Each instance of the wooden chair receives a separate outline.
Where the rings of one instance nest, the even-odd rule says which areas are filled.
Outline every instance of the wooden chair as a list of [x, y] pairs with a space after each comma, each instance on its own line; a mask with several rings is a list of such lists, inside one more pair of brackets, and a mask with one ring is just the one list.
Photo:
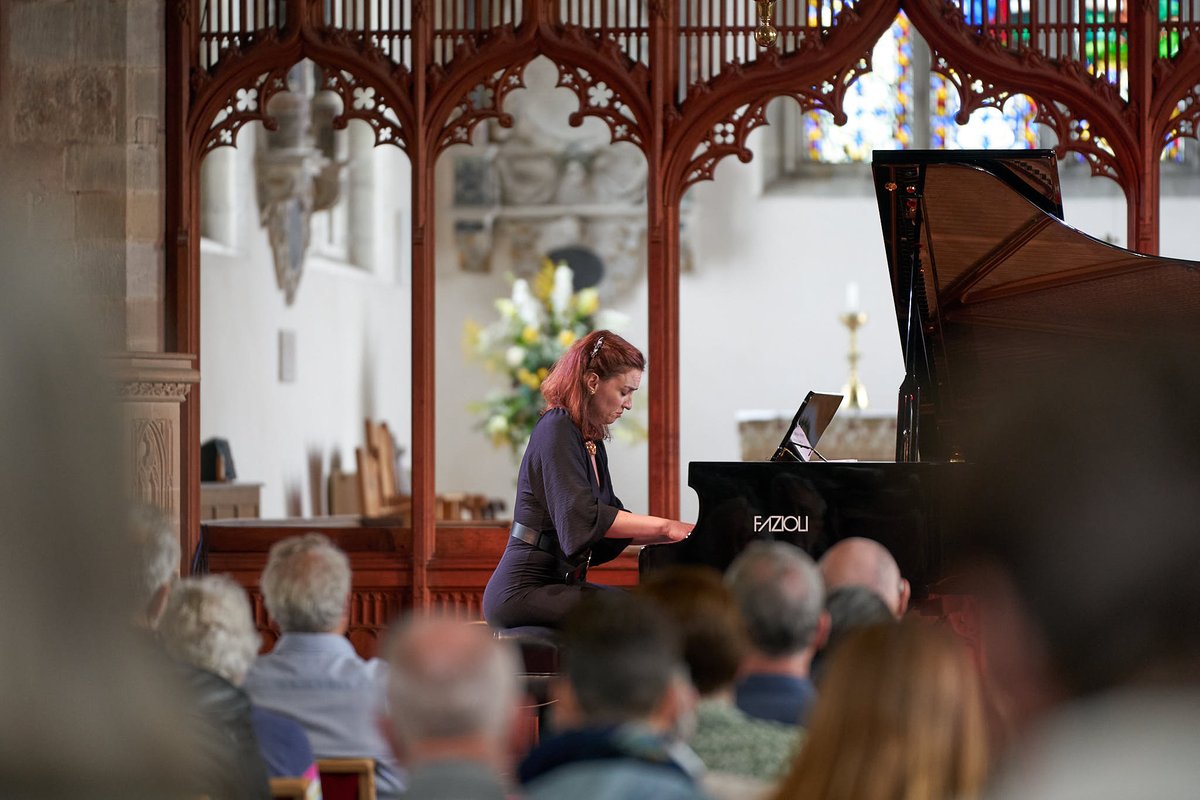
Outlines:
[[322, 797], [320, 783], [310, 778], [300, 777], [273, 777], [269, 779], [271, 796], [275, 800], [318, 800]]
[[338, 759], [318, 759], [317, 764], [320, 777], [323, 800], [376, 800], [375, 776], [374, 772], [375, 762], [370, 758], [342, 758]]
[[352, 515], [361, 515], [360, 497], [357, 473], [352, 472], [348, 473], [344, 472], [338, 467], [332, 468], [328, 480], [329, 512], [331, 516]]
[[[357, 487], [359, 511], [365, 518], [399, 518], [404, 525], [411, 521], [412, 497], [399, 494], [397, 488], [394, 442], [386, 423], [375, 423], [368, 419], [364, 421], [365, 445], [356, 449], [357, 475], [353, 478]], [[483, 495], [455, 492], [436, 495], [435, 519], [458, 521], [496, 518], [496, 512], [504, 508], [503, 501], [491, 499]], [[333, 505], [333, 491], [331, 487], [331, 508]]]
[[411, 499], [397, 494], [395, 470], [395, 452], [391, 435], [386, 423], [375, 423], [368, 419], [364, 421], [365, 447], [356, 448], [357, 480], [360, 512], [365, 517], [399, 517], [405, 520], [411, 516]]

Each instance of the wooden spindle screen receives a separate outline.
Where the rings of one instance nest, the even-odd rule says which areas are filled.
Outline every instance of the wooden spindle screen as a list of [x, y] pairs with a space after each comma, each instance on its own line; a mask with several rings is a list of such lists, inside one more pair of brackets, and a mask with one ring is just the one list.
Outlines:
[[282, 27], [284, 20], [284, 0], [202, 0], [200, 7], [199, 54], [201, 67], [211, 69], [219, 60], [223, 51], [243, 49], [262, 39], [265, 32]]
[[326, 27], [356, 34], [359, 40], [370, 46], [376, 47], [392, 62], [411, 68], [412, 51], [413, 0], [323, 0], [322, 22]]
[[470, 42], [474, 43], [489, 32], [502, 26], [518, 26], [522, 20], [522, 3], [517, 0], [441, 0], [433, 4], [434, 26], [432, 56], [434, 62], [440, 65], [448, 64], [454, 57], [459, 46]]
[[1051, 58], [1072, 60], [1086, 64], [1090, 73], [1111, 83], [1123, 99], [1128, 97], [1128, 78], [1124, 63], [1128, 45], [1128, 17], [1131, 0], [1023, 0], [1016, 4], [991, 0], [957, 0], [967, 25], [980, 35], [994, 40], [1006, 48], [1015, 51], [1033, 49]]
[[560, 0], [559, 11], [562, 22], [567, 25], [577, 26], [603, 39], [615, 41], [623, 52], [633, 61], [646, 65], [650, 63], [648, 19], [646, 5], [642, 0]]

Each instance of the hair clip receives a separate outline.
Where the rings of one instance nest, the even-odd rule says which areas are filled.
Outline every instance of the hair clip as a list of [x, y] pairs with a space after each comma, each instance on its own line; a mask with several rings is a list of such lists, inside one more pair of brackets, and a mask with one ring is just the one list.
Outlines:
[[605, 338], [602, 334], [597, 340], [591, 351], [589, 357], [589, 361], [594, 358], [601, 348], [605, 340]]

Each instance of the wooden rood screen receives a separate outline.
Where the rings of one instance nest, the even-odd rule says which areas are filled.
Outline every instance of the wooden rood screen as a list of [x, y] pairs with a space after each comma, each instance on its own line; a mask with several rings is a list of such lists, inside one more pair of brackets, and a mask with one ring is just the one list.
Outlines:
[[[306, 57], [323, 69], [322, 87], [340, 95], [344, 110], [337, 123], [359, 118], [373, 127], [377, 143], [403, 148], [412, 164], [413, 436], [414, 600], [429, 600], [425, 565], [432, 556], [434, 521], [434, 375], [433, 164], [446, 146], [469, 141], [474, 126], [492, 117], [506, 124], [505, 99], [523, 84], [524, 66], [541, 54], [557, 64], [560, 84], [578, 96], [576, 118], [597, 117], [620, 139], [641, 147], [648, 162], [648, 267], [649, 305], [651, 512], [673, 516], [679, 505], [678, 287], [680, 198], [690, 184], [711, 178], [717, 163], [731, 154], [748, 161], [747, 135], [766, 121], [766, 102], [783, 95], [844, 122], [843, 98], [852, 83], [871, 68], [870, 49], [902, 10], [931, 47], [932, 66], [961, 96], [961, 116], [1020, 92], [1037, 104], [1038, 121], [1054, 129], [1061, 154], [1074, 151], [1123, 187], [1128, 203], [1128, 240], [1135, 250], [1157, 251], [1159, 154], [1175, 137], [1194, 137], [1200, 112], [1200, 13], [1194, 0], [776, 0], [777, 44], [762, 51], [752, 41], [758, 21], [752, 0], [175, 0], [166, 15], [168, 71], [168, 326], [172, 350], [199, 354], [199, 281], [198, 169], [211, 148], [232, 144], [241, 125], [264, 118], [269, 96], [287, 88], [288, 68]], [[193, 547], [197, 536], [198, 391], [183, 406], [183, 521]]]

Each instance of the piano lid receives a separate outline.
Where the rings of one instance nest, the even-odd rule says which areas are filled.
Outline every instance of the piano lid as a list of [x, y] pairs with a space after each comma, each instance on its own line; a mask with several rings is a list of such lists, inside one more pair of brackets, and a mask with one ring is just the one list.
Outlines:
[[962, 456], [961, 422], [987, 411], [987, 399], [994, 389], [1068, 356], [1071, 342], [1195, 337], [1200, 334], [1200, 263], [1139, 254], [1093, 238], [1064, 223], [1055, 156], [1048, 150], [1018, 151], [875, 151], [873, 172], [906, 371], [919, 388], [920, 460], [950, 460]]

